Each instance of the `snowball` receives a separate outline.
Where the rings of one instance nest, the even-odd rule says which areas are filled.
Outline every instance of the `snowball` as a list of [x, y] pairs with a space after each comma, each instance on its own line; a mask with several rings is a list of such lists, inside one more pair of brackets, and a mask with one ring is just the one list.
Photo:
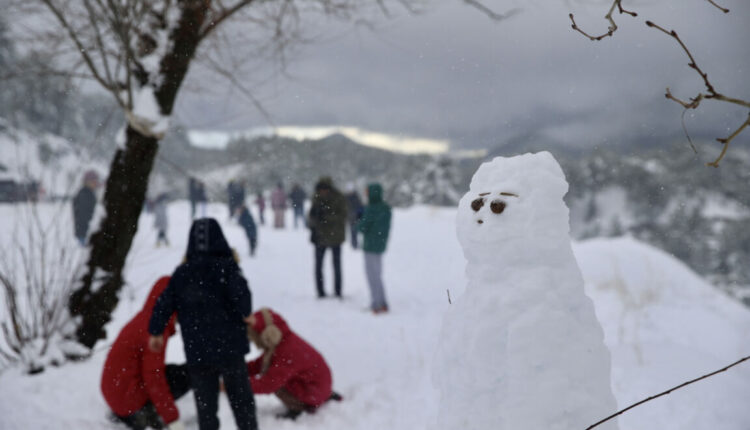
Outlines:
[[[595, 316], [592, 301], [585, 295], [583, 280], [572, 252], [568, 231], [568, 210], [562, 199], [568, 187], [560, 167], [548, 152], [496, 159], [481, 166], [472, 179], [469, 192], [460, 200], [457, 217], [457, 234], [466, 258], [469, 283], [463, 296], [451, 306], [445, 318], [433, 376], [441, 393], [437, 429], [548, 430], [583, 429], [617, 410], [610, 384], [610, 355], [603, 342], [603, 332]], [[611, 422], [600, 429], [617, 429], [616, 422]]]

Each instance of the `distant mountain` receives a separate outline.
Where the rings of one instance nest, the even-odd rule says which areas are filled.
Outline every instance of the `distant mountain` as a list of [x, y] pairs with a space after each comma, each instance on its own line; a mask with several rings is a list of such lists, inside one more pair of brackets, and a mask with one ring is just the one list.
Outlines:
[[226, 164], [219, 168], [202, 169], [195, 174], [205, 181], [220, 200], [226, 197], [222, 194], [229, 179], [242, 179], [250, 191], [267, 190], [279, 182], [288, 187], [293, 183], [299, 183], [311, 193], [314, 184], [321, 176], [330, 176], [342, 190], [349, 183], [362, 190], [367, 182], [378, 181], [383, 185], [388, 201], [397, 206], [406, 206], [417, 203], [441, 205], [454, 205], [461, 196], [473, 171], [479, 163], [479, 159], [472, 159], [466, 166], [466, 159], [445, 155], [407, 155], [360, 145], [343, 135], [335, 134], [319, 140], [299, 140], [277, 137], [261, 137], [231, 141], [222, 155]]

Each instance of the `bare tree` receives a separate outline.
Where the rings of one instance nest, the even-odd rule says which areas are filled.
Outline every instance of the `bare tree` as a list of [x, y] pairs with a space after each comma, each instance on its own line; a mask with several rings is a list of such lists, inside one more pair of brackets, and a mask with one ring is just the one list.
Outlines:
[[[648, 20], [644, 23], [650, 28], [654, 28], [671, 37], [678, 43], [689, 59], [688, 67], [694, 70], [704, 82], [705, 90], [692, 97], [688, 101], [674, 96], [668, 86], [666, 90], [665, 97], [681, 105], [685, 110], [698, 108], [703, 100], [714, 100], [748, 108], [747, 118], [731, 133], [726, 137], [715, 139], [722, 144], [722, 149], [717, 158], [707, 164], [708, 166], [717, 167], [725, 155], [731, 142], [750, 125], [750, 101], [719, 92], [714, 84], [709, 80], [708, 75], [698, 64], [693, 55], [685, 44], [680, 38], [675, 30], [669, 30]], [[618, 28], [613, 15], [616, 11], [620, 14], [624, 14], [634, 17], [639, 16], [636, 12], [624, 9], [622, 5], [622, 0], [614, 0], [605, 18], [609, 23], [607, 32], [597, 35], [591, 35], [578, 26], [572, 13], [568, 16], [572, 23], [572, 28], [590, 40], [595, 41], [600, 41], [608, 37], [612, 37]], [[729, 14], [729, 9], [723, 7], [713, 0], [706, 0], [714, 9]], [[695, 148], [687, 132], [685, 133], [695, 152]]]

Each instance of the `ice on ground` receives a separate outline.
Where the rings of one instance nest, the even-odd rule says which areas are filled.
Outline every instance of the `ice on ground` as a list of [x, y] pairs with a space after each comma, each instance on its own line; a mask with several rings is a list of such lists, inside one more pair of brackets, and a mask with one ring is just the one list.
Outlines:
[[[531, 430], [583, 429], [617, 409], [610, 385], [610, 358], [592, 302], [585, 294], [583, 280], [571, 248], [568, 223], [568, 210], [562, 199], [568, 187], [561, 169], [550, 153], [543, 152], [508, 158], [499, 157], [481, 165], [472, 180], [469, 191], [460, 201], [457, 214], [457, 233], [467, 261], [466, 274], [469, 282], [465, 292], [450, 309], [445, 318], [433, 376], [440, 389], [440, 403], [436, 429], [496, 430], [525, 429]], [[616, 421], [602, 425], [601, 429], [617, 429]]]

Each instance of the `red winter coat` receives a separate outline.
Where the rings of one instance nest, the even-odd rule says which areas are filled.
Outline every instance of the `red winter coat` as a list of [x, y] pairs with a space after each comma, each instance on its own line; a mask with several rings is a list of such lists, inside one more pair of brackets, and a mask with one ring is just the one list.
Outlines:
[[[312, 407], [318, 407], [330, 398], [332, 391], [332, 379], [330, 370], [321, 354], [305, 341], [289, 329], [288, 325], [280, 315], [272, 312], [273, 324], [282, 331], [282, 339], [273, 353], [268, 370], [265, 374], [261, 375], [262, 363], [262, 356], [248, 363], [248, 370], [253, 391], [258, 394], [269, 394], [284, 388], [302, 402]], [[257, 333], [261, 333], [266, 326], [262, 315], [259, 311], [254, 313], [255, 323], [252, 327]]]
[[164, 332], [164, 347], [158, 352], [153, 352], [149, 349], [148, 342], [149, 337], [148, 326], [152, 311], [157, 299], [169, 283], [170, 277], [162, 277], [154, 285], [142, 310], [122, 329], [108, 354], [102, 373], [101, 390], [106, 402], [117, 415], [128, 416], [140, 409], [150, 400], [165, 423], [168, 424], [179, 419], [179, 414], [165, 376], [165, 354], [167, 339], [175, 333], [175, 315], [170, 319]]

